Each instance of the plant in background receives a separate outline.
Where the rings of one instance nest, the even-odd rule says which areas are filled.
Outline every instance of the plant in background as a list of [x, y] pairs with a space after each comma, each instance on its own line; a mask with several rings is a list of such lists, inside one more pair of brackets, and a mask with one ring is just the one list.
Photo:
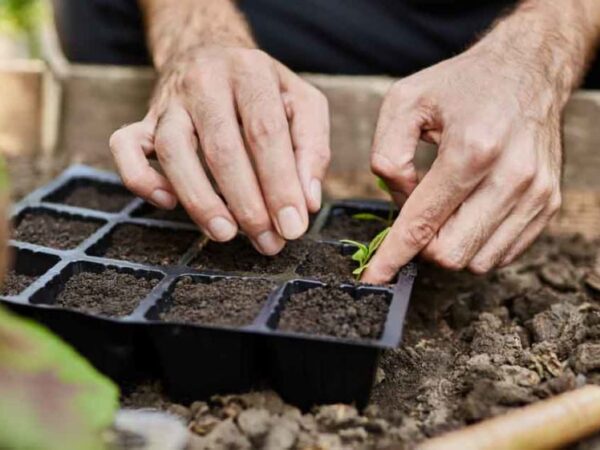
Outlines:
[[[358, 248], [352, 255], [352, 259], [358, 263], [358, 267], [352, 272], [358, 280], [363, 272], [368, 266], [369, 262], [389, 232], [393, 223], [394, 213], [394, 203], [390, 200], [388, 216], [385, 218], [372, 213], [356, 213], [352, 217], [359, 220], [380, 222], [386, 227], [379, 232], [368, 244], [346, 239], [340, 241], [354, 246]], [[378, 187], [389, 195], [391, 190], [382, 179], [378, 177], [377, 182]]]
[[38, 57], [40, 53], [39, 45], [38, 32], [46, 13], [45, 2], [42, 0], [0, 0], [0, 32], [18, 37], [20, 35], [25, 37], [29, 51], [31, 57]]

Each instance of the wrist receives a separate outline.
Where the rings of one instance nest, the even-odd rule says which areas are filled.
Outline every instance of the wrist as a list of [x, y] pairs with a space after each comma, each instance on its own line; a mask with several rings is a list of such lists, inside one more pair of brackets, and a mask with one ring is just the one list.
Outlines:
[[490, 58], [496, 62], [496, 66], [513, 76], [519, 74], [525, 89], [550, 89], [560, 107], [564, 106], [574, 88], [578, 86], [584, 75], [598, 37], [582, 10], [577, 8], [575, 2], [567, 4], [550, 0], [538, 1], [533, 0], [525, 2], [511, 15], [501, 20], [497, 24], [488, 34], [469, 50], [481, 56]]

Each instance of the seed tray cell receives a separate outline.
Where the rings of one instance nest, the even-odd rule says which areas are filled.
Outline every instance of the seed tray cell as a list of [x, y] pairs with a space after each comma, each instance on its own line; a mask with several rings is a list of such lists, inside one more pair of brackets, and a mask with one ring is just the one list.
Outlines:
[[[82, 166], [73, 166], [51, 183], [27, 196], [12, 212], [17, 229], [28, 213], [82, 221], [95, 225], [76, 245], [59, 245], [51, 240], [43, 248], [37, 240], [18, 233], [11, 244], [15, 250], [14, 271], [31, 277], [28, 287], [0, 298], [7, 305], [42, 322], [72, 344], [98, 368], [124, 385], [149, 374], [160, 375], [174, 401], [189, 401], [221, 393], [242, 391], [267, 385], [276, 389], [285, 399], [304, 408], [323, 402], [353, 402], [362, 407], [368, 401], [380, 351], [398, 346], [416, 270], [412, 263], [402, 269], [394, 285], [376, 286], [356, 285], [349, 276], [349, 255], [354, 249], [324, 236], [333, 216], [375, 211], [384, 217], [387, 209], [386, 203], [362, 201], [328, 203], [313, 220], [307, 237], [287, 244], [286, 250], [274, 258], [260, 257], [242, 235], [229, 244], [210, 243], [181, 212], [163, 213], [138, 198], [127, 198], [117, 176]], [[376, 330], [365, 333], [283, 326], [303, 293], [337, 288], [348, 302], [372, 300], [379, 314]], [[120, 205], [102, 210], [112, 195], [124, 199]], [[321, 305], [326, 317], [336, 306]], [[106, 201], [86, 197], [109, 195]]]
[[164, 210], [157, 208], [150, 204], [145, 202], [133, 211], [132, 216], [163, 221], [186, 223], [192, 224], [193, 222], [185, 210], [181, 205], [177, 205], [173, 210]]

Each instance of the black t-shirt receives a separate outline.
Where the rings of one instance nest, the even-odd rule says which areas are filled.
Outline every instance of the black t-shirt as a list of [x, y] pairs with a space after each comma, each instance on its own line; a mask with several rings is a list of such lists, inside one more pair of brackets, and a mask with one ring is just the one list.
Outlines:
[[[404, 76], [452, 56], [464, 50], [501, 15], [507, 13], [516, 4], [515, 0], [239, 0], [240, 7], [248, 19], [260, 46], [272, 55], [296, 71], [349, 74], [387, 74], [395, 76]], [[60, 39], [67, 58], [75, 62], [92, 63], [142, 65], [150, 62], [146, 48], [141, 14], [136, 0], [53, 0]], [[596, 64], [592, 70], [589, 86], [600, 84], [600, 65]]]

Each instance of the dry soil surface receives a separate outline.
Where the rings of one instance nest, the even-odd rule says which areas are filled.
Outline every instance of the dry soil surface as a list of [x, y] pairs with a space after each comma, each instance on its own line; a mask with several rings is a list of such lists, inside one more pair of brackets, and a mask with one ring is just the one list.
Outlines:
[[[124, 399], [125, 406], [152, 406], [170, 410], [184, 417], [195, 434], [194, 448], [216, 449], [283, 448], [412, 448], [421, 440], [525, 405], [587, 383], [600, 383], [600, 294], [598, 278], [591, 275], [600, 243], [586, 241], [579, 237], [543, 238], [516, 263], [482, 278], [466, 273], [453, 273], [422, 264], [407, 320], [403, 344], [399, 349], [387, 352], [382, 358], [370, 406], [360, 414], [350, 405], [333, 405], [317, 407], [305, 414], [285, 404], [271, 392], [216, 397], [209, 401], [184, 406], [171, 404], [162, 396], [160, 386], [151, 383], [142, 385]], [[577, 444], [578, 449], [600, 448], [600, 437]]]

